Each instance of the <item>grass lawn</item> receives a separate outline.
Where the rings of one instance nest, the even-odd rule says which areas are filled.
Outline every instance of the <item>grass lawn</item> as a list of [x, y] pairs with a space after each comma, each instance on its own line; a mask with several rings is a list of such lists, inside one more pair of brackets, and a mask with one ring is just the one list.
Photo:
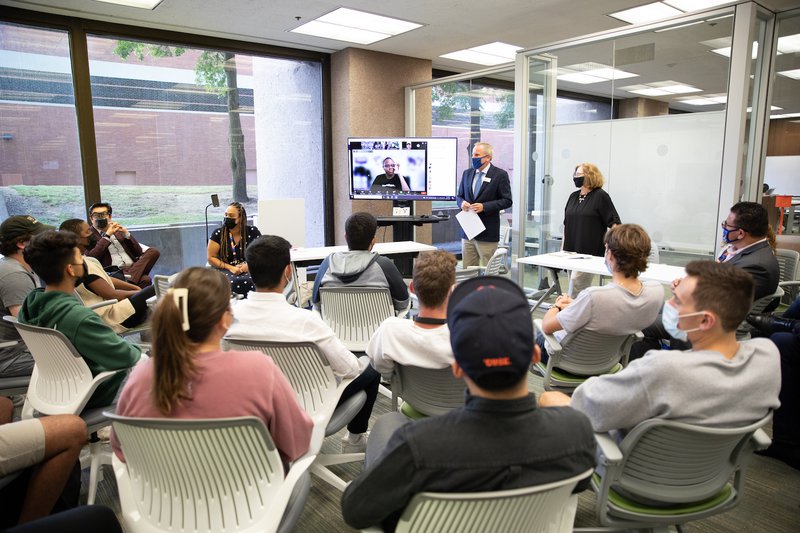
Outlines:
[[[225, 208], [231, 201], [230, 185], [210, 186], [118, 186], [110, 185], [102, 187], [103, 200], [112, 205], [114, 219], [126, 226], [161, 225], [204, 221], [204, 211], [211, 194], [220, 194], [220, 208], [209, 207], [209, 221], [221, 221]], [[65, 186], [41, 185], [0, 187], [0, 191], [9, 215], [30, 214], [48, 224], [57, 225], [69, 218], [85, 218], [82, 186]], [[249, 216], [258, 213], [254, 187], [249, 188], [251, 200], [245, 204]]]

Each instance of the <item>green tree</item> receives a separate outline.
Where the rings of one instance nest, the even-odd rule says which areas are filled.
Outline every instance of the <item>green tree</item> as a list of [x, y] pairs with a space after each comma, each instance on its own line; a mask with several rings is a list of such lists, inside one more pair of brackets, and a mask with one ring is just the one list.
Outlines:
[[[237, 69], [234, 53], [205, 50], [200, 55], [195, 66], [195, 80], [199, 85], [203, 85], [206, 91], [211, 92], [226, 100], [228, 115], [228, 137], [230, 149], [230, 163], [232, 175], [232, 197], [234, 201], [245, 202], [249, 201], [246, 185], [246, 162], [244, 146], [244, 136], [241, 124], [239, 94], [237, 83]], [[126, 61], [132, 54], [142, 61], [146, 55], [153, 57], [177, 57], [183, 55], [187, 50], [186, 48], [122, 40], [117, 42], [113, 53]]]

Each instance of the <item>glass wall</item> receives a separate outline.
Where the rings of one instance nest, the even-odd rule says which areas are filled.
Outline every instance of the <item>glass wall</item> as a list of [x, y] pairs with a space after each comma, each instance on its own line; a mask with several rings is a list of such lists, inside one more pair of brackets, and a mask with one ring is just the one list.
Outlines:
[[[299, 52], [272, 57], [251, 52], [261, 46], [242, 43], [251, 53], [172, 42], [136, 39], [125, 27], [126, 37], [116, 37], [113, 24], [47, 17], [67, 30], [57, 30], [0, 22], [0, 176], [4, 201], [0, 207], [0, 220], [11, 214], [29, 213], [56, 225], [67, 218], [86, 216], [85, 205], [101, 200], [112, 203], [115, 219], [133, 231], [140, 242], [162, 250], [154, 273], [173, 273], [187, 266], [206, 264], [206, 211], [210, 230], [218, 226], [228, 202], [242, 201], [253, 223], [258, 223], [259, 200], [301, 199], [305, 214], [285, 224], [297, 246], [325, 246], [325, 182], [330, 179], [324, 155], [323, 54]], [[212, 193], [219, 195], [220, 207], [210, 206]], [[201, 42], [202, 38], [187, 36], [187, 42]], [[302, 224], [306, 233], [289, 230]]]
[[84, 216], [83, 181], [70, 58], [69, 36], [66, 31], [47, 30], [11, 24], [0, 23], [0, 195], [0, 221], [12, 215], [29, 214], [49, 224], [58, 224], [65, 219]]
[[[528, 52], [517, 63], [518, 96], [520, 82], [535, 83], [549, 88], [535, 95], [528, 90], [527, 109], [544, 114], [552, 106], [554, 119], [534, 126], [531, 121], [519, 123], [518, 138], [522, 148], [518, 165], [529, 176], [518, 193], [528, 201], [522, 223], [525, 227], [526, 245], [516, 249], [527, 255], [559, 250], [563, 233], [563, 211], [568, 197], [575, 189], [571, 178], [576, 164], [593, 162], [605, 176], [604, 189], [609, 193], [623, 222], [643, 225], [659, 248], [662, 262], [682, 265], [694, 258], [713, 258], [717, 245], [720, 205], [728, 186], [723, 174], [729, 90], [735, 9], [727, 7], [670, 23], [634, 28], [605, 37], [589, 38]], [[520, 272], [520, 282], [534, 288], [538, 279], [536, 269]], [[767, 33], [763, 21], [753, 25], [751, 44], [763, 39]], [[752, 80], [750, 103], [764, 96]], [[746, 83], [734, 88], [747, 96]], [[540, 177], [530, 172], [531, 167], [541, 167]], [[745, 161], [741, 145], [738, 162]], [[761, 62], [752, 64], [753, 72], [761, 67]]]
[[[458, 139], [457, 180], [460, 181], [462, 171], [469, 168], [472, 148], [476, 142], [488, 142], [494, 149], [493, 164], [508, 171], [512, 181], [514, 180], [513, 165], [514, 92], [513, 87], [513, 69], [494, 71], [490, 77], [484, 73], [474, 78], [460, 79], [444, 78], [429, 86], [432, 112], [432, 137], [454, 137]], [[458, 225], [454, 217], [459, 212], [455, 202], [432, 202], [432, 211], [437, 214], [451, 214], [451, 220], [431, 225], [433, 245], [460, 254], [461, 248]], [[511, 214], [510, 210], [500, 216], [506, 223], [510, 223]], [[427, 89], [417, 91], [417, 97], [427, 97]]]

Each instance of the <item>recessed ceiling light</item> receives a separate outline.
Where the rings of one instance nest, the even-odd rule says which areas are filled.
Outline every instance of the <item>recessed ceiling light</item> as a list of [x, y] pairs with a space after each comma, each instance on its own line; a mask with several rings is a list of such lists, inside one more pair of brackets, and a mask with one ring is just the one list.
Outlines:
[[792, 79], [799, 80], [800, 80], [800, 69], [792, 69], [794, 70], [780, 71], [776, 74], [781, 75]]
[[524, 48], [507, 43], [497, 42], [487, 44], [453, 52], [439, 56], [439, 57], [489, 66], [507, 63], [514, 60], [516, 56], [516, 52]]
[[[727, 48], [712, 49], [711, 52], [730, 58], [731, 52], [731, 47], [725, 47]], [[753, 41], [752, 47], [751, 58], [756, 60], [758, 53], [758, 43]]]
[[420, 24], [345, 8], [339, 8], [331, 12], [291, 30], [291, 32], [360, 44], [371, 44], [395, 35], [407, 32], [423, 26]]
[[121, 5], [129, 7], [139, 8], [152, 10], [164, 0], [95, 0], [97, 1], [114, 4]]
[[782, 37], [779, 37], [777, 47], [779, 53], [795, 53], [800, 52], [800, 34], [795, 34]]
[[683, 11], [667, 5], [661, 2], [656, 2], [649, 4], [609, 14], [607, 15], [611, 17], [632, 24], [636, 24], [655, 21], [683, 14]]
[[730, 0], [661, 0], [666, 4], [686, 12], [698, 11], [728, 3], [730, 3]]
[[706, 95], [690, 97], [683, 97], [675, 99], [679, 102], [690, 105], [701, 106], [725, 104], [727, 100], [727, 96], [723, 94], [716, 94], [712, 95]]
[[627, 92], [649, 96], [662, 96], [678, 94], [684, 94], [703, 91], [701, 89], [693, 86], [670, 80], [666, 81], [654, 82], [646, 84], [623, 87], [619, 89]]
[[686, 99], [680, 99], [680, 103], [697, 106], [714, 105], [718, 103], [705, 98], [688, 98]]
[[607, 65], [593, 62], [572, 65], [558, 69], [558, 80], [582, 84], [598, 83], [613, 80], [637, 77], [638, 74], [633, 73], [614, 68]]

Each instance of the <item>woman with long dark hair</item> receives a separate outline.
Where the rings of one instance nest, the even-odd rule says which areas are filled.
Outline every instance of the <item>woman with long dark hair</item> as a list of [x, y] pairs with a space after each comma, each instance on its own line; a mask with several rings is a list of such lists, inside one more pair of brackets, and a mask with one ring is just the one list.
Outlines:
[[[151, 320], [153, 341], [150, 359], [135, 368], [124, 387], [117, 404], [116, 412], [121, 415], [135, 417], [178, 418], [223, 418], [255, 415], [263, 420], [285, 462], [291, 462], [308, 451], [313, 422], [297, 402], [291, 386], [271, 358], [259, 352], [222, 351], [220, 343], [233, 321], [230, 299], [231, 294], [228, 280], [219, 271], [193, 266], [179, 274], [168, 294], [162, 297]], [[112, 437], [112, 446], [118, 457], [123, 458], [118, 441]]]
[[207, 258], [209, 264], [222, 272], [229, 278], [232, 291], [237, 294], [246, 297], [249, 292], [255, 290], [245, 258], [245, 251], [248, 244], [260, 236], [260, 231], [254, 226], [247, 225], [247, 214], [243, 205], [238, 202], [233, 202], [226, 208], [223, 224], [213, 232], [208, 243]]

